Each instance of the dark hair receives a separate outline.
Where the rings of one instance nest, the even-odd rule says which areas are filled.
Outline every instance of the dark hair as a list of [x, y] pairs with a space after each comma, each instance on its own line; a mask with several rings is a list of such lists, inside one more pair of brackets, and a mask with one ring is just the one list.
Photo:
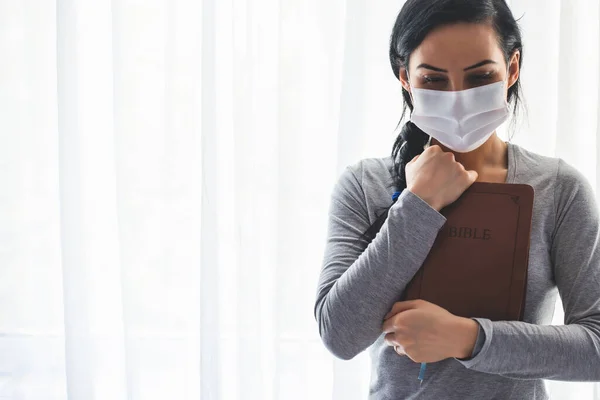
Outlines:
[[[503, 52], [507, 66], [515, 51], [520, 51], [519, 67], [522, 63], [523, 53], [520, 28], [505, 0], [407, 0], [398, 15], [390, 39], [389, 58], [394, 75], [399, 79], [400, 68], [407, 68], [410, 55], [422, 42], [431, 31], [441, 26], [460, 22], [475, 23], [488, 23], [492, 25], [498, 37], [498, 43]], [[410, 121], [403, 126], [394, 143], [391, 155], [393, 162], [393, 181], [398, 191], [402, 191], [406, 186], [405, 165], [417, 155], [423, 152], [424, 145], [428, 142], [429, 136]], [[373, 240], [388, 216], [390, 206], [376, 220], [363, 235], [369, 242]], [[512, 103], [515, 116], [520, 102], [521, 85], [519, 79], [508, 90], [508, 102]], [[407, 106], [412, 113], [413, 107], [409, 93], [404, 88], [402, 91], [404, 103], [399, 125], [406, 113]]]

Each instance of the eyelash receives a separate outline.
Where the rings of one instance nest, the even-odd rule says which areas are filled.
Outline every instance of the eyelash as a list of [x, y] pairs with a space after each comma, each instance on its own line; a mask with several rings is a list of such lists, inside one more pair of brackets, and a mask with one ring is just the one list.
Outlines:
[[424, 76], [426, 77], [423, 77], [424, 82], [428, 84], [433, 83], [446, 81], [445, 80], [444, 78], [434, 77]]
[[476, 75], [469, 77], [472, 78], [474, 80], [481, 81], [485, 81], [491, 79], [493, 74], [491, 73], [488, 73], [484, 74]]
[[[490, 80], [492, 78], [493, 74], [494, 73], [488, 73], [476, 75], [469, 76], [469, 80], [477, 82], [481, 82]], [[425, 84], [434, 84], [440, 82], [444, 82], [448, 79], [441, 77], [434, 77], [424, 76], [423, 80]]]

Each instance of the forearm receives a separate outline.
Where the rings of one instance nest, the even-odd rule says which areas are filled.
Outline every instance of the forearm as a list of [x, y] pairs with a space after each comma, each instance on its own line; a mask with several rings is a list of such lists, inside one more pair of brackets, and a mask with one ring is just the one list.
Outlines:
[[[329, 272], [322, 274], [315, 311], [320, 334], [327, 348], [339, 358], [350, 359], [371, 345], [382, 333], [381, 329], [384, 315], [389, 311], [394, 302], [399, 300], [405, 288], [425, 259], [446, 219], [417, 196], [405, 190], [390, 210], [388, 218], [375, 238], [355, 261], [344, 260], [344, 254], [335, 254], [335, 242], [349, 239], [334, 233], [329, 238], [331, 253], [325, 257], [325, 270]], [[336, 276], [336, 271], [346, 269], [341, 275]], [[352, 264], [348, 268], [343, 267], [344, 262]], [[340, 264], [337, 268], [334, 263]]]
[[600, 381], [600, 330], [595, 322], [564, 325], [538, 325], [516, 321], [492, 321], [477, 317], [485, 333], [485, 340], [480, 352], [471, 359], [460, 362], [468, 368], [478, 371], [522, 379], [544, 379], [570, 381]]

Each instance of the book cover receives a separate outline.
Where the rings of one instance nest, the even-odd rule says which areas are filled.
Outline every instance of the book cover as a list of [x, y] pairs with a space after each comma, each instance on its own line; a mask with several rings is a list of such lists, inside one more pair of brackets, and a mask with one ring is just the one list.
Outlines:
[[459, 316], [488, 318], [492, 320], [522, 320], [525, 302], [529, 249], [534, 196], [534, 191], [531, 185], [475, 182], [453, 203], [440, 211], [448, 220], [440, 231], [426, 259], [405, 290], [403, 300], [423, 299], [436, 304]]

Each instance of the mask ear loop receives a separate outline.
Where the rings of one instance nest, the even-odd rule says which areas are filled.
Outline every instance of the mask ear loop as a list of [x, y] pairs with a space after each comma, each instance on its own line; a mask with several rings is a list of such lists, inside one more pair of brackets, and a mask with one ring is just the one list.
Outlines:
[[[410, 78], [408, 73], [408, 69], [406, 69], [407, 83], [408, 81], [409, 87], [410, 89], [412, 86], [410, 82]], [[412, 91], [408, 90], [409, 97], [411, 98], [411, 102], [412, 102], [414, 108], [415, 101], [414, 103], [414, 99], [412, 95]]]
[[432, 137], [433, 136], [429, 135], [429, 138], [427, 142], [424, 146], [424, 150], [431, 146], [431, 141]]
[[[428, 135], [429, 137], [423, 148], [423, 150], [424, 150], [431, 146], [432, 135]], [[410, 78], [408, 74], [408, 69], [406, 70], [407, 78], [407, 82], [409, 83], [409, 87], [413, 86], [410, 83]], [[415, 103], [414, 101], [414, 97], [413, 99], [412, 94], [409, 90], [409, 95], [413, 104], [413, 108]], [[406, 142], [402, 144], [406, 144]]]
[[[507, 95], [508, 96], [509, 85], [510, 71], [510, 62], [507, 68], [507, 74], [505, 82], [506, 89]], [[505, 99], [506, 104], [507, 108], [509, 106], [508, 101], [508, 97], [507, 99]], [[507, 142], [510, 143], [511, 143], [510, 135], [507, 139]]]

